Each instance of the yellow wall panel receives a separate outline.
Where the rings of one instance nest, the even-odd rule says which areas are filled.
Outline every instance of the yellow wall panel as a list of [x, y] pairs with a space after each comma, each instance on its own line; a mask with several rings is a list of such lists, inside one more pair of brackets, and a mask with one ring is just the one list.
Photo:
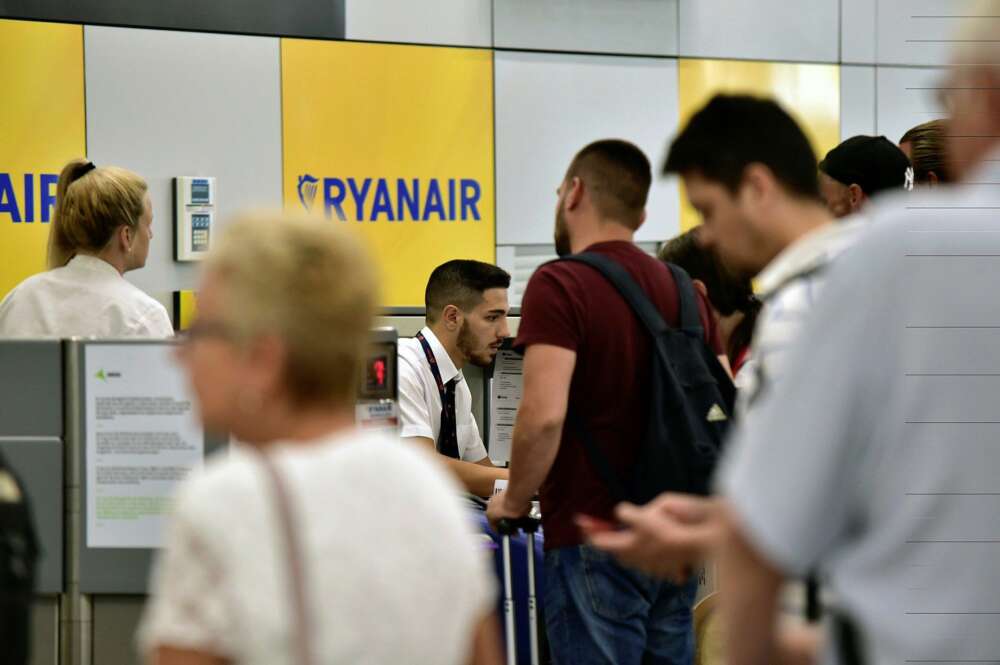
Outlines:
[[433, 267], [453, 257], [495, 261], [493, 147], [492, 52], [484, 50], [284, 39], [281, 47], [284, 157], [284, 199], [286, 207], [324, 213], [334, 223], [348, 224], [364, 236], [380, 264], [383, 277], [383, 301], [386, 306], [422, 306], [425, 283]]
[[179, 331], [187, 330], [194, 321], [197, 315], [197, 293], [192, 290], [173, 291], [173, 312], [174, 316], [173, 320], [175, 329]]
[[[680, 126], [684, 126], [692, 115], [718, 93], [740, 93], [774, 97], [798, 121], [809, 138], [819, 159], [840, 142], [840, 95], [839, 66], [833, 65], [757, 62], [747, 61], [682, 59], [679, 64], [679, 96]], [[698, 216], [687, 200], [686, 194], [682, 194], [681, 215], [681, 228], [684, 232], [701, 222]]]
[[25, 277], [45, 269], [45, 250], [58, 173], [67, 160], [85, 154], [85, 131], [83, 33], [81, 26], [8, 20], [0, 20], [0, 88], [3, 92], [3, 102], [0, 106], [0, 298]]

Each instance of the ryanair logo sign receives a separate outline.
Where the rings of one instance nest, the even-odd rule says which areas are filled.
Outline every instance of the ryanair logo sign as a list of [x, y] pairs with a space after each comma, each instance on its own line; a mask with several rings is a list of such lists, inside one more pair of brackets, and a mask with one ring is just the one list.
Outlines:
[[48, 223], [55, 205], [55, 193], [59, 175], [48, 173], [25, 173], [21, 174], [0, 172], [0, 216], [8, 218], [11, 223], [32, 223], [37, 221]]
[[317, 205], [321, 205], [323, 213], [328, 217], [346, 221], [430, 222], [481, 221], [480, 202], [483, 190], [479, 180], [468, 178], [382, 178], [327, 177], [319, 178], [307, 173], [298, 176], [297, 192], [300, 203], [307, 210], [318, 210]]

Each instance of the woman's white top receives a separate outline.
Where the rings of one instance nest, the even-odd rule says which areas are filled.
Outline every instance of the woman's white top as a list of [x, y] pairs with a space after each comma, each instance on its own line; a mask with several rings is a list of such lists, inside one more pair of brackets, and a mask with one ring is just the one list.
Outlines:
[[[429, 452], [384, 435], [352, 430], [315, 445], [279, 446], [270, 452], [288, 488], [295, 526], [302, 544], [306, 602], [312, 619], [315, 665], [397, 665], [401, 664], [456, 665], [468, 663], [475, 625], [495, 609], [495, 583], [486, 565], [491, 559], [460, 501], [458, 486]], [[152, 594], [138, 635], [144, 653], [159, 646], [192, 649], [221, 656], [239, 665], [294, 665], [293, 616], [286, 551], [271, 483], [254, 451], [238, 449], [211, 461], [184, 483], [174, 503], [166, 538], [153, 575]]]
[[131, 337], [164, 338], [173, 335], [173, 328], [164, 306], [123, 278], [117, 269], [102, 259], [85, 255], [77, 255], [65, 266], [40, 273], [27, 278], [12, 290], [0, 304], [0, 338], [73, 337], [73, 336], [111, 338]]

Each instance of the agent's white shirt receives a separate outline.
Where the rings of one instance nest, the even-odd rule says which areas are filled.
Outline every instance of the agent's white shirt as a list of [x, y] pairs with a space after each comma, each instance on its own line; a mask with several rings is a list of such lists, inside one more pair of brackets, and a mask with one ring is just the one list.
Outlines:
[[[399, 339], [398, 346], [398, 402], [401, 424], [401, 437], [421, 437], [430, 439], [437, 444], [441, 425], [442, 400], [429, 363], [417, 338]], [[443, 383], [458, 377], [455, 393], [457, 434], [460, 459], [475, 463], [484, 460], [488, 455], [472, 412], [472, 399], [471, 392], [462, 374], [455, 366], [447, 352], [430, 328], [424, 327], [421, 332], [428, 342], [436, 359]]]
[[[313, 632], [313, 650], [315, 663], [465, 665], [475, 625], [495, 609], [495, 584], [486, 567], [489, 555], [474, 532], [474, 524], [462, 507], [457, 485], [426, 450], [379, 434], [352, 430], [308, 446], [278, 445], [271, 453], [286, 485], [303, 557], [303, 579]], [[295, 662], [293, 620], [286, 548], [269, 477], [253, 450], [235, 449], [228, 455], [216, 457], [184, 483], [176, 498], [167, 531], [166, 542], [154, 569], [152, 593], [138, 634], [144, 653], [158, 644], [209, 652], [241, 665], [291, 665]]]
[[0, 304], [0, 337], [34, 338], [41, 337], [65, 338], [74, 336], [111, 338], [130, 337], [163, 338], [172, 336], [173, 328], [164, 306], [130, 283], [110, 264], [95, 257], [77, 254], [67, 265], [31, 276], [14, 288]]

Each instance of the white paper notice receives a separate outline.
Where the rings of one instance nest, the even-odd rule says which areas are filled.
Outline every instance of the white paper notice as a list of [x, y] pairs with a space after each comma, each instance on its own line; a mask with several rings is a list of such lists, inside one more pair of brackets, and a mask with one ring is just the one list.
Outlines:
[[493, 462], [502, 464], [509, 462], [515, 420], [521, 399], [523, 386], [522, 373], [522, 356], [511, 349], [501, 348], [496, 357], [490, 398], [490, 456]]
[[185, 377], [171, 356], [171, 346], [164, 344], [104, 344], [85, 346], [87, 498], [87, 546], [93, 548], [156, 548], [162, 546], [162, 534], [169, 502], [178, 484], [193, 469], [202, 466], [204, 455], [204, 433], [196, 418]]

